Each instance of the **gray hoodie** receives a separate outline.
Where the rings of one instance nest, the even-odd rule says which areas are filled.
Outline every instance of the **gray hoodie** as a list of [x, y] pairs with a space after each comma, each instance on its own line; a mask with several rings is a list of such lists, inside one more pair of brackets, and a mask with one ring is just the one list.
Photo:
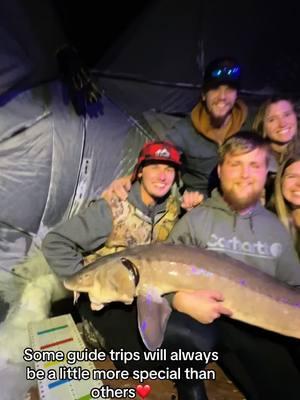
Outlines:
[[288, 232], [275, 215], [257, 203], [253, 210], [247, 215], [241, 215], [231, 209], [216, 188], [212, 193], [212, 197], [206, 200], [203, 204], [186, 214], [177, 222], [167, 241], [177, 244], [182, 243], [205, 247], [212, 251], [222, 252], [279, 279], [291, 285], [300, 286], [300, 267], [297, 255]]
[[[83, 256], [103, 246], [112, 231], [112, 215], [110, 207], [106, 201], [102, 199], [93, 203], [85, 209], [47, 234], [42, 244], [42, 250], [45, 257], [50, 266], [58, 276], [64, 277], [72, 275], [79, 271], [83, 268]], [[139, 182], [135, 182], [128, 196], [128, 201], [136, 207], [140, 212], [139, 217], [155, 224], [166, 214], [167, 198], [163, 198], [155, 205], [149, 208], [142, 202], [140, 194], [140, 186]]]

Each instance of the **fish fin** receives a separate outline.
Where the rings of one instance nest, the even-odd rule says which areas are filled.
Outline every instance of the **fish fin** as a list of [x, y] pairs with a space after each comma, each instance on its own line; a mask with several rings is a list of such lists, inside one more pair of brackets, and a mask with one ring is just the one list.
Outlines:
[[145, 295], [139, 295], [137, 298], [138, 324], [140, 333], [143, 341], [145, 345], [149, 350], [153, 351], [160, 347], [163, 341], [166, 327], [168, 320], [172, 310], [167, 300], [160, 296], [158, 297], [149, 293]]

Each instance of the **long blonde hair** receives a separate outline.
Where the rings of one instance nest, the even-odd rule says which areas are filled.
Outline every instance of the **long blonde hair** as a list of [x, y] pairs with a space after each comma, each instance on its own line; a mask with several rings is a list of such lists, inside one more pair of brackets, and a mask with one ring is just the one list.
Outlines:
[[[267, 138], [267, 134], [264, 130], [264, 121], [267, 109], [271, 105], [276, 103], [280, 101], [286, 101], [290, 103], [296, 115], [297, 115], [294, 102], [290, 98], [282, 96], [276, 96], [271, 97], [262, 104], [259, 109], [255, 117], [252, 128], [262, 136], [262, 137]], [[280, 165], [289, 153], [290, 154], [293, 152], [299, 151], [300, 138], [299, 127], [299, 123], [298, 125], [297, 131], [293, 138], [288, 145], [286, 151], [281, 157], [279, 161]]]
[[277, 215], [280, 220], [288, 230], [294, 240], [295, 244], [298, 248], [299, 236], [293, 222], [291, 214], [292, 209], [288, 202], [285, 199], [283, 195], [282, 190], [284, 175], [286, 169], [295, 162], [300, 161], [300, 153], [294, 153], [287, 158], [282, 164], [279, 169], [276, 175], [275, 181], [275, 185], [274, 196], [273, 200], [275, 211]]

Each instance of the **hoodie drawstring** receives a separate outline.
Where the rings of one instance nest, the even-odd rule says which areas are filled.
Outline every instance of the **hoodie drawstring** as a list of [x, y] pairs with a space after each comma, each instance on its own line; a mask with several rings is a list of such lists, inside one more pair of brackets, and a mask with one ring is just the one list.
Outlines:
[[237, 231], [236, 230], [237, 220], [237, 215], [238, 214], [234, 213], [233, 224], [233, 232]]
[[250, 218], [249, 224], [250, 222], [250, 229], [253, 234], [255, 233], [254, 230], [253, 218], [251, 214], [250, 216], [249, 220]]
[[[237, 215], [239, 214], [235, 213], [234, 212], [233, 219], [233, 232], [236, 232], [237, 222]], [[255, 233], [254, 228], [252, 213], [249, 217], [249, 221], [250, 229], [253, 234]]]

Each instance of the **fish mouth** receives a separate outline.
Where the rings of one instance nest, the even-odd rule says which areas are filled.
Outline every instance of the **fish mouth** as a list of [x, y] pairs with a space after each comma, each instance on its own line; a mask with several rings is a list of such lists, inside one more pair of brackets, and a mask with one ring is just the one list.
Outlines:
[[94, 297], [89, 293], [90, 307], [93, 311], [98, 311], [105, 307], [108, 303], [103, 302], [100, 300]]
[[[91, 299], [90, 298], [91, 303], [90, 306], [93, 311], [98, 311], [102, 309], [107, 304], [101, 303], [97, 303]], [[80, 292], [74, 291], [73, 294], [73, 305], [75, 305], [77, 303], [80, 296]]]
[[103, 304], [99, 304], [97, 303], [91, 302], [90, 306], [93, 311], [98, 311], [104, 308], [105, 304], [101, 303]]

